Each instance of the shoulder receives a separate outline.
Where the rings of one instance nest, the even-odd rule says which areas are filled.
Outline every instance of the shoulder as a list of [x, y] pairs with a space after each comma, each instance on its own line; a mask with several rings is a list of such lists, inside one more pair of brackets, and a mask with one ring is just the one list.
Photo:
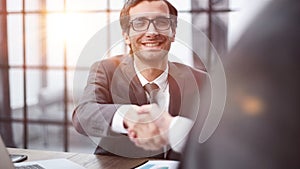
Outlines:
[[94, 62], [91, 67], [91, 69], [100, 69], [115, 70], [117, 67], [121, 65], [120, 63], [130, 60], [131, 57], [128, 55], [118, 55], [111, 57], [98, 61]]
[[125, 55], [117, 55], [112, 57], [111, 57], [98, 61], [95, 62], [95, 64], [94, 62], [92, 66], [98, 65], [111, 66], [117, 66], [125, 59], [131, 56]]
[[180, 74], [184, 76], [191, 74], [194, 76], [200, 77], [204, 77], [207, 78], [208, 76], [208, 74], [206, 70], [198, 69], [192, 67], [181, 63], [173, 62], [169, 62], [170, 70], [170, 71], [174, 73], [174, 72]]

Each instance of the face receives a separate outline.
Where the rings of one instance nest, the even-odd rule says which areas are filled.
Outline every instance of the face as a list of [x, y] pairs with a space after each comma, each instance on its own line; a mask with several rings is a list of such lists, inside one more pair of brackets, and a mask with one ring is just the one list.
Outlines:
[[[125, 41], [127, 45], [130, 45], [136, 60], [141, 62], [145, 64], [149, 63], [158, 64], [163, 63], [167, 63], [168, 58], [167, 54], [170, 49], [171, 44], [174, 40], [175, 34], [170, 28], [166, 30], [157, 30], [152, 22], [149, 26], [148, 30], [142, 31], [137, 31], [132, 28], [132, 25], [130, 26], [129, 33], [124, 33]], [[144, 1], [131, 8], [129, 12], [130, 17], [130, 21], [139, 18], [155, 19], [158, 18], [170, 18], [168, 6], [162, 1]]]

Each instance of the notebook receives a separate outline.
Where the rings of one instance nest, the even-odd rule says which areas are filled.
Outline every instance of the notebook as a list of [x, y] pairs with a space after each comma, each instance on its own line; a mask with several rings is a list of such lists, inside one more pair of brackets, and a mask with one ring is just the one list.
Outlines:
[[36, 161], [17, 163], [13, 164], [9, 156], [9, 154], [5, 146], [1, 137], [0, 135], [0, 169], [70, 169], [85, 169], [85, 168], [67, 159], [56, 159], [46, 160]]

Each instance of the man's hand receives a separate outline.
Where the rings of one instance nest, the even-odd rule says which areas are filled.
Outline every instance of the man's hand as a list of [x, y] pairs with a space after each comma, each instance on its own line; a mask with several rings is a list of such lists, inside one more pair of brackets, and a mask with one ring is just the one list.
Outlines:
[[133, 128], [133, 127], [139, 120], [138, 111], [140, 108], [140, 106], [133, 105], [127, 110], [126, 111], [125, 115], [123, 119], [123, 124], [125, 129], [132, 128]]
[[140, 147], [146, 150], [157, 150], [168, 144], [168, 132], [169, 126], [173, 118], [166, 111], [162, 111], [156, 104], [149, 104], [151, 105], [146, 105], [139, 107], [134, 113], [133, 111], [125, 115], [124, 122], [128, 127], [127, 129], [129, 138], [134, 142], [136, 146]]
[[140, 147], [146, 150], [157, 150], [168, 144], [168, 140], [167, 136], [163, 134], [153, 121], [152, 116], [149, 114], [142, 114], [141, 117], [140, 122], [136, 123], [133, 127], [134, 128], [128, 128], [128, 135], [130, 139], [134, 142], [136, 146]]

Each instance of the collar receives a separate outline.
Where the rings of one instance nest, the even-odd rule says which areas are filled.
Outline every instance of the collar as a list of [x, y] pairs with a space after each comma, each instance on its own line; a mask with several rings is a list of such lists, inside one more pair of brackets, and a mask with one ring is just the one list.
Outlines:
[[141, 82], [142, 86], [145, 86], [147, 83], [154, 83], [158, 85], [160, 89], [164, 89], [166, 86], [168, 82], [167, 80], [168, 78], [168, 72], [169, 68], [168, 64], [167, 66], [163, 73], [158, 77], [152, 81], [150, 82], [140, 73], [140, 70], [139, 72], [136, 66], [136, 64], [134, 61], [134, 69], [139, 80]]

